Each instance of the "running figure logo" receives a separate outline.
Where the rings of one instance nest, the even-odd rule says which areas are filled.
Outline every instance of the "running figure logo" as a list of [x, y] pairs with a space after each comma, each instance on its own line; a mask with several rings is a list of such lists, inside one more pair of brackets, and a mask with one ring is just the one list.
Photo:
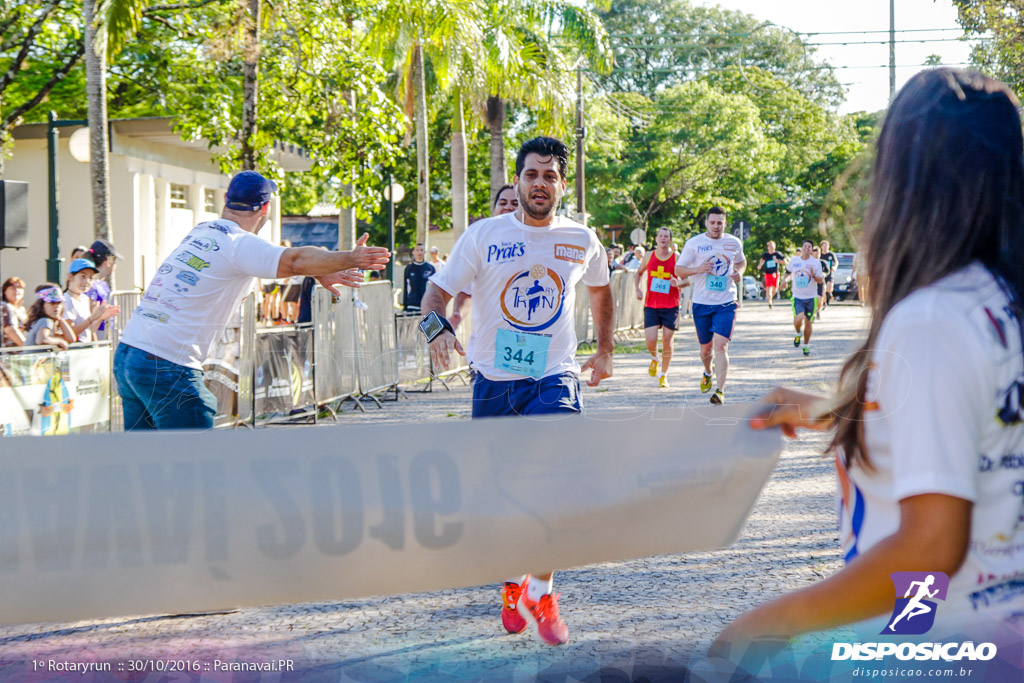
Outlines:
[[505, 319], [514, 329], [527, 332], [539, 332], [551, 326], [560, 316], [563, 309], [566, 285], [564, 281], [556, 271], [543, 265], [534, 265], [528, 270], [517, 273], [508, 281], [501, 295], [500, 305]]
[[921, 635], [932, 628], [936, 614], [937, 604], [931, 599], [946, 600], [950, 577], [941, 572], [897, 572], [890, 575], [898, 596], [902, 594], [902, 598], [896, 597], [894, 609], [887, 626], [883, 629], [882, 634]]

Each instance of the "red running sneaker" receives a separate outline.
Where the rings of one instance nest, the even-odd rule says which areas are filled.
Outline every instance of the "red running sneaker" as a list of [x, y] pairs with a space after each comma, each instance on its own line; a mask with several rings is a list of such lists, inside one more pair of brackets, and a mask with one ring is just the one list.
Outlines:
[[501, 611], [502, 624], [508, 633], [515, 634], [521, 633], [528, 625], [526, 621], [517, 611], [517, 606], [523, 591], [523, 586], [512, 582], [504, 582], [502, 590], [502, 597], [503, 607]]
[[552, 595], [548, 594], [543, 595], [538, 601], [534, 602], [529, 599], [526, 584], [529, 580], [523, 584], [518, 607], [519, 614], [528, 622], [536, 625], [538, 637], [544, 642], [550, 645], [560, 645], [568, 642], [569, 630], [566, 624], [560, 619], [558, 604], [559, 594]]

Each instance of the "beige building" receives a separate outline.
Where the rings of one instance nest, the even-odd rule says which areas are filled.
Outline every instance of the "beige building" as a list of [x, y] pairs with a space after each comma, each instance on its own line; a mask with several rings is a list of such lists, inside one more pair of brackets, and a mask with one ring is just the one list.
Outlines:
[[[117, 290], [144, 288], [161, 262], [197, 223], [218, 216], [223, 206], [224, 194], [230, 179], [220, 173], [212, 158], [219, 150], [211, 150], [205, 140], [186, 141], [173, 131], [171, 118], [150, 118], [110, 121], [110, 204], [112, 229], [111, 240], [123, 257], [115, 274]], [[17, 275], [25, 279], [30, 291], [45, 279], [49, 247], [49, 214], [46, 124], [29, 124], [15, 128], [13, 156], [5, 162], [4, 179], [29, 182], [29, 249], [2, 251], [2, 277]], [[66, 276], [70, 250], [77, 245], [90, 245], [94, 239], [89, 165], [73, 158], [68, 141], [78, 128], [59, 128], [58, 173], [60, 257], [65, 259], [61, 273]], [[308, 170], [310, 162], [301, 149], [278, 144], [271, 155], [284, 171]], [[271, 219], [259, 234], [274, 243], [280, 241], [280, 203], [274, 201]]]

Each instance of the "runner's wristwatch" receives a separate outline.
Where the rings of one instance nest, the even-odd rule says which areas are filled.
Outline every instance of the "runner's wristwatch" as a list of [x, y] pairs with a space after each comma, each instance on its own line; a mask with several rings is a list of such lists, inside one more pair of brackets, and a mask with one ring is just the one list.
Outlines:
[[450, 331], [454, 336], [455, 332], [450, 322], [445, 318], [432, 311], [419, 322], [418, 326], [420, 330], [425, 336], [428, 343], [431, 342], [445, 330]]

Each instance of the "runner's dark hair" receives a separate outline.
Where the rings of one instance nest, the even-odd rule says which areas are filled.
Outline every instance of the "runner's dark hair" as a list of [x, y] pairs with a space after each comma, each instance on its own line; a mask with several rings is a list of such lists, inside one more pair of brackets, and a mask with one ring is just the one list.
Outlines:
[[517, 155], [515, 168], [517, 176], [521, 175], [527, 156], [532, 153], [542, 158], [554, 157], [557, 161], [560, 175], [563, 180], [567, 178], [567, 174], [569, 155], [569, 148], [561, 140], [552, 137], [540, 136], [525, 142], [520, 148]]
[[726, 216], [726, 212], [721, 207], [717, 206], [713, 206], [707, 211], [706, 218], [712, 214], [721, 215], [724, 217]]
[[890, 106], [879, 137], [861, 249], [867, 266], [872, 317], [866, 342], [843, 365], [838, 395], [833, 410], [837, 428], [831, 447], [842, 449], [848, 463], [859, 461], [868, 468], [872, 466], [864, 441], [864, 413], [867, 372], [884, 318], [908, 295], [978, 261], [1003, 285], [1018, 325], [1024, 335], [1024, 181], [1024, 143], [1017, 99], [1007, 85], [976, 72], [942, 68], [920, 72], [906, 84]]
[[511, 184], [505, 184], [500, 187], [494, 195], [492, 203], [492, 209], [496, 208], [498, 200], [503, 192], [507, 190], [514, 189], [514, 186]]

